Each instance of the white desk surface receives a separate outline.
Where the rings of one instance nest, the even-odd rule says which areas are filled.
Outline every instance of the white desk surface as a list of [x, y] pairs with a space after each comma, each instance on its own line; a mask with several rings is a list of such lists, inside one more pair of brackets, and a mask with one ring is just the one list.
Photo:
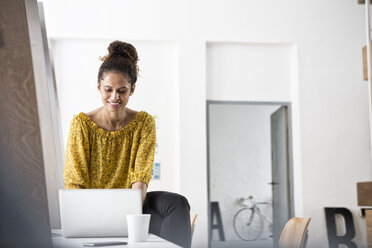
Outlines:
[[122, 248], [150, 248], [148, 247], [155, 248], [177, 248], [181, 247], [175, 244], [165, 240], [153, 234], [149, 234], [148, 238], [146, 242], [141, 242], [129, 243], [128, 238], [126, 237], [102, 238], [66, 238], [61, 235], [61, 229], [53, 229], [51, 233], [57, 235], [52, 235], [53, 248], [80, 248], [84, 247], [82, 243], [91, 242], [117, 241], [123, 241], [128, 242], [128, 245], [106, 246], [103, 247]]

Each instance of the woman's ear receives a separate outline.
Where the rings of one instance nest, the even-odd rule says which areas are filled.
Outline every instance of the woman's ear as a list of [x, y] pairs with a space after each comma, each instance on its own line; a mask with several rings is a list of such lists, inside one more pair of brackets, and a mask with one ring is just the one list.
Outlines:
[[134, 93], [136, 86], [136, 84], [134, 84], [131, 86], [130, 95], [130, 96]]
[[99, 80], [97, 83], [97, 88], [98, 92], [101, 92], [101, 86]]

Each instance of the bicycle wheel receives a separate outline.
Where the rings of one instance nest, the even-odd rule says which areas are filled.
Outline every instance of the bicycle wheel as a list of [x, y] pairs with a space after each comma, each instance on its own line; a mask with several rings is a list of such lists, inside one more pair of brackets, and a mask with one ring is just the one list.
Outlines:
[[[243, 240], [248, 241], [252, 241], [258, 239], [261, 235], [263, 231], [263, 218], [258, 208], [257, 210], [257, 207], [253, 213], [253, 208], [243, 208], [238, 211], [234, 216], [233, 223], [234, 230], [238, 237]], [[249, 223], [250, 218], [251, 222]]]

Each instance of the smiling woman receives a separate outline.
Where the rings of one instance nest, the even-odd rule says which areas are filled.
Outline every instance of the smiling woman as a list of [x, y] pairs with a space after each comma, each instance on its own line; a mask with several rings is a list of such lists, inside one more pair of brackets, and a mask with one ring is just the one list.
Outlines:
[[152, 174], [156, 136], [155, 119], [145, 111], [136, 111], [126, 107], [134, 92], [137, 79], [138, 69], [137, 63], [138, 59], [136, 49], [130, 44], [115, 40], [108, 48], [109, 54], [102, 58], [103, 62], [99, 70], [97, 88], [104, 106], [87, 113], [81, 113], [74, 118], [71, 123], [65, 156], [64, 179], [66, 189], [103, 188], [141, 188], [143, 195], [143, 212], [151, 214], [150, 227], [150, 232], [184, 247], [190, 247], [191, 239], [190, 216], [190, 208], [186, 198], [178, 194], [161, 191], [150, 192], [146, 193]]

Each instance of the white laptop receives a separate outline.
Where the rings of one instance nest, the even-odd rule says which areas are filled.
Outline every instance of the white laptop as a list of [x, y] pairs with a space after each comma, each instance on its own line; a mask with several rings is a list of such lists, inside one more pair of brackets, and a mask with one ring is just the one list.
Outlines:
[[141, 189], [75, 189], [73, 190], [60, 190], [59, 192], [62, 234], [66, 237], [105, 237], [128, 236], [126, 214], [142, 214], [142, 208]]

